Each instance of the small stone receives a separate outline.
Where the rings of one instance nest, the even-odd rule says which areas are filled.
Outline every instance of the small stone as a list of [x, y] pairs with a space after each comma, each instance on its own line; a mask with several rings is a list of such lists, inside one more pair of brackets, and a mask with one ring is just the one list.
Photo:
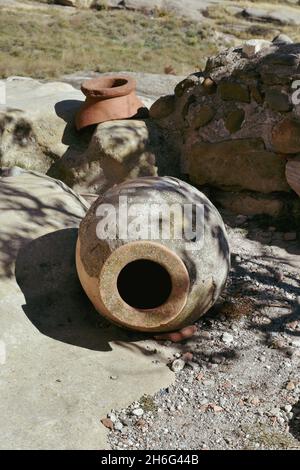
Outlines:
[[281, 282], [283, 280], [284, 276], [282, 272], [278, 270], [278, 272], [277, 270], [274, 274], [274, 277], [277, 282]]
[[132, 414], [135, 416], [139, 417], [143, 416], [144, 412], [142, 408], [137, 408], [133, 410], [132, 409]]
[[102, 420], [101, 418], [101, 423], [107, 428], [111, 430], [113, 430], [114, 426], [114, 425], [111, 419], [107, 418], [103, 418]]
[[117, 418], [115, 414], [113, 413], [108, 413], [107, 415], [107, 419], [108, 418], [114, 423], [118, 422], [117, 421]]
[[263, 39], [250, 39], [243, 44], [243, 53], [247, 58], [251, 58], [255, 56], [261, 49], [271, 46], [271, 42]]
[[209, 400], [208, 402], [208, 399], [204, 398], [200, 400], [199, 404], [202, 406], [208, 404]]
[[297, 233], [295, 232], [286, 232], [285, 234], [284, 232], [283, 239], [286, 241], [293, 241], [297, 239]]
[[246, 85], [231, 81], [227, 80], [223, 80], [225, 81], [221, 81], [218, 87], [218, 92], [222, 99], [226, 101], [237, 101], [249, 103], [250, 101], [250, 96], [249, 89]]
[[110, 378], [112, 380], [117, 380], [118, 377], [114, 375], [111, 375]]
[[293, 40], [288, 36], [282, 33], [278, 35], [272, 40], [272, 43], [276, 45], [281, 45], [292, 44], [293, 42]]
[[196, 379], [198, 381], [202, 381], [204, 378], [204, 374], [200, 372], [197, 376]]
[[191, 74], [185, 79], [180, 82], [176, 85], [174, 90], [175, 96], [180, 97], [183, 95], [186, 90], [195, 87], [200, 81], [200, 84], [202, 79], [203, 81], [203, 77], [200, 77], [195, 74]]
[[234, 341], [234, 337], [229, 333], [226, 332], [222, 334], [222, 338], [221, 338], [224, 343], [228, 345], [232, 343]]
[[300, 348], [300, 337], [295, 337], [291, 339], [290, 344], [295, 347], [298, 348]]
[[250, 87], [251, 96], [258, 104], [262, 104], [263, 102], [263, 97], [261, 92], [258, 87], [252, 84]]
[[206, 125], [212, 120], [215, 115], [215, 110], [209, 106], [208, 105], [204, 105], [202, 106], [196, 110], [195, 115], [192, 121], [192, 128], [197, 129]]
[[[210, 332], [206, 331], [201, 331], [200, 336], [200, 337], [204, 339], [209, 340], [211, 339], [211, 335]], [[300, 301], [299, 299], [299, 303], [300, 305]], [[300, 300], [300, 297], [299, 298]]]
[[147, 426], [147, 424], [145, 420], [144, 419], [140, 419], [136, 422], [136, 426], [141, 427], [139, 428], [143, 428]]
[[176, 359], [172, 362], [171, 366], [171, 370], [174, 372], [179, 372], [184, 369], [185, 365], [185, 361], [182, 359]]
[[119, 421], [117, 421], [114, 425], [114, 429], [117, 431], [121, 431], [123, 428], [123, 424]]
[[193, 360], [193, 353], [189, 352], [187, 352], [183, 354], [181, 358], [185, 363], [187, 363]]
[[270, 411], [270, 413], [268, 413], [272, 416], [273, 416], [277, 417], [280, 416], [280, 409], [276, 407], [273, 407]]
[[216, 90], [217, 88], [216, 84], [212, 79], [208, 78], [206, 78], [203, 82], [202, 86], [205, 92], [205, 93], [209, 94], [213, 94]]
[[218, 405], [212, 404], [211, 406], [212, 410], [216, 413], [223, 411], [223, 408], [222, 407]]
[[223, 357], [221, 356], [212, 356], [210, 359], [211, 363], [216, 364], [221, 364], [223, 361]]
[[149, 114], [151, 118], [156, 119], [160, 119], [164, 118], [168, 116], [174, 111], [175, 105], [175, 96], [173, 95], [167, 95], [159, 98], [158, 99], [158, 100], [153, 103], [149, 111]]
[[188, 366], [192, 368], [195, 372], [199, 371], [200, 367], [198, 363], [191, 361], [189, 363], [188, 361]]
[[286, 384], [286, 390], [291, 391], [295, 389], [295, 385], [294, 382], [290, 381]]
[[292, 405], [288, 404], [284, 406], [284, 410], [289, 413], [290, 412], [292, 411]]
[[249, 399], [249, 402], [254, 406], [258, 406], [260, 403], [260, 401], [258, 397], [253, 397]]
[[214, 380], [203, 380], [203, 385], [209, 387], [214, 386], [215, 383]]

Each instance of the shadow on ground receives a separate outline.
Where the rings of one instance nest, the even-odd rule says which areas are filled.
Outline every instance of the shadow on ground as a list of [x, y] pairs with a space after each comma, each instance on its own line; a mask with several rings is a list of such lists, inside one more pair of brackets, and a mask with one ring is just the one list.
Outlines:
[[300, 400], [296, 403], [295, 403], [292, 409], [293, 416], [290, 421], [289, 424], [289, 431], [294, 437], [300, 441]]
[[28, 318], [41, 333], [62, 342], [89, 349], [101, 351], [108, 351], [112, 349], [109, 342], [114, 341], [119, 343], [126, 342], [132, 342], [145, 337], [113, 326], [98, 314], [83, 291], [76, 273], [75, 258], [75, 250], [78, 228], [71, 228], [56, 231], [38, 238], [23, 246], [19, 251], [16, 263], [16, 279], [24, 295], [26, 302], [23, 309]]

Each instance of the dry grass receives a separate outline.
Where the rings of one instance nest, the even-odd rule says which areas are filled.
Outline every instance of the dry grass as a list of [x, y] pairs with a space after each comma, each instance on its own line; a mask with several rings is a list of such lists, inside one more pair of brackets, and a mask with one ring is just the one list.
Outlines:
[[[232, 34], [239, 39], [244, 40], [251, 38], [259, 38], [272, 40], [274, 36], [280, 33], [284, 33], [291, 37], [295, 43], [300, 41], [300, 28], [293, 25], [278, 25], [274, 23], [266, 23], [254, 21], [248, 21], [232, 13], [227, 5], [217, 5], [209, 8], [208, 9], [209, 18], [214, 22], [216, 29], [226, 34]], [[286, 1], [278, 0], [274, 2], [274, 0], [270, 1], [266, 0], [262, 2], [258, 0], [231, 0], [234, 5], [248, 6], [254, 3], [258, 7], [270, 5], [272, 3], [276, 3], [287, 6]]]
[[135, 12], [117, 11], [101, 11], [85, 10], [66, 15], [56, 11], [45, 12], [38, 10], [28, 12], [17, 10], [13, 12], [2, 10], [0, 16], [0, 77], [12, 75], [24, 75], [41, 78], [56, 77], [66, 73], [84, 69], [100, 71], [125, 70], [163, 73], [166, 66], [172, 66], [177, 74], [189, 73], [204, 65], [206, 56], [217, 51], [216, 45], [211, 41], [209, 27], [170, 16], [152, 18]]
[[[53, 8], [9, 11], [0, 7], [0, 77], [6, 77], [10, 75], [24, 75], [39, 78], [53, 78], [79, 70], [92, 70], [101, 72], [126, 70], [159, 73], [169, 70], [179, 75], [190, 73], [203, 67], [208, 56], [217, 52], [224, 44], [221, 35], [217, 44], [214, 31], [236, 37], [237, 41], [255, 37], [271, 39], [281, 31], [289, 35], [296, 41], [300, 41], [300, 28], [286, 26], [282, 27], [272, 24], [250, 22], [233, 14], [228, 5], [269, 5], [275, 2], [286, 5], [286, 0], [228, 0], [207, 9], [209, 14], [202, 24], [174, 17], [169, 13], [162, 14], [158, 12], [152, 17], [141, 13], [123, 10], [76, 10], [66, 13], [63, 8], [59, 10]], [[41, 0], [45, 3], [53, 3], [54, 0]]]

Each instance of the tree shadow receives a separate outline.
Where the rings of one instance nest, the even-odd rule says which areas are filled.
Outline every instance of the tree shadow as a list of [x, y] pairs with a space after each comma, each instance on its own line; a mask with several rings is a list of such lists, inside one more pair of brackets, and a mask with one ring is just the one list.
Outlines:
[[24, 312], [33, 325], [43, 334], [59, 341], [88, 349], [100, 351], [111, 351], [110, 342], [132, 342], [145, 336], [124, 330], [110, 323], [96, 311], [85, 294], [78, 279], [75, 264], [75, 249], [78, 231], [77, 227], [56, 231], [40, 237], [32, 241], [20, 249], [16, 262], [15, 274], [17, 282], [24, 295], [26, 303], [23, 307]]
[[[79, 223], [87, 208], [82, 201], [73, 191], [60, 181], [54, 181], [44, 175], [34, 173], [36, 185], [41, 185], [45, 195], [49, 190], [49, 194], [56, 190], [63, 190], [67, 196], [68, 194], [74, 198], [78, 204], [78, 211], [73, 211], [68, 204], [64, 204], [60, 199], [56, 200], [54, 196], [51, 200], [33, 193], [31, 186], [27, 187], [26, 183], [23, 179], [22, 185], [18, 183], [18, 176], [1, 178], [0, 186], [1, 188], [1, 198], [0, 207], [2, 215], [7, 214], [8, 220], [8, 226], [2, 226], [0, 236], [0, 277], [9, 278], [13, 277], [13, 265], [17, 256], [18, 250], [34, 237], [35, 232], [37, 232], [46, 224], [54, 230], [58, 229], [62, 223], [66, 226], [73, 226]], [[31, 173], [29, 172], [20, 170], [20, 173]]]

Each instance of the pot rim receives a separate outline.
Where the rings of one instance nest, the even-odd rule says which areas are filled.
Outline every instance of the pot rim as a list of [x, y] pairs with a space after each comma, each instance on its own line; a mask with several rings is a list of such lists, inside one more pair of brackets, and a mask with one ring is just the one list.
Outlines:
[[[149, 241], [133, 241], [121, 246], [111, 253], [104, 263], [99, 276], [99, 282], [98, 286], [99, 292], [105, 311], [112, 320], [128, 328], [147, 331], [154, 330], [158, 330], [163, 326], [165, 327], [173, 321], [183, 309], [186, 305], [190, 284], [189, 274], [181, 258], [167, 247], [157, 242]], [[126, 265], [133, 261], [142, 259], [153, 261], [165, 268], [170, 276], [172, 285], [171, 293], [166, 301], [161, 305], [157, 307], [148, 309], [143, 309], [132, 307], [123, 300], [118, 290], [117, 283], [118, 275]]]
[[83, 82], [81, 86], [81, 90], [87, 97], [98, 98], [113, 98], [127, 95], [131, 93], [135, 90], [136, 86], [136, 81], [131, 77], [124, 75], [110, 75], [90, 79]]

